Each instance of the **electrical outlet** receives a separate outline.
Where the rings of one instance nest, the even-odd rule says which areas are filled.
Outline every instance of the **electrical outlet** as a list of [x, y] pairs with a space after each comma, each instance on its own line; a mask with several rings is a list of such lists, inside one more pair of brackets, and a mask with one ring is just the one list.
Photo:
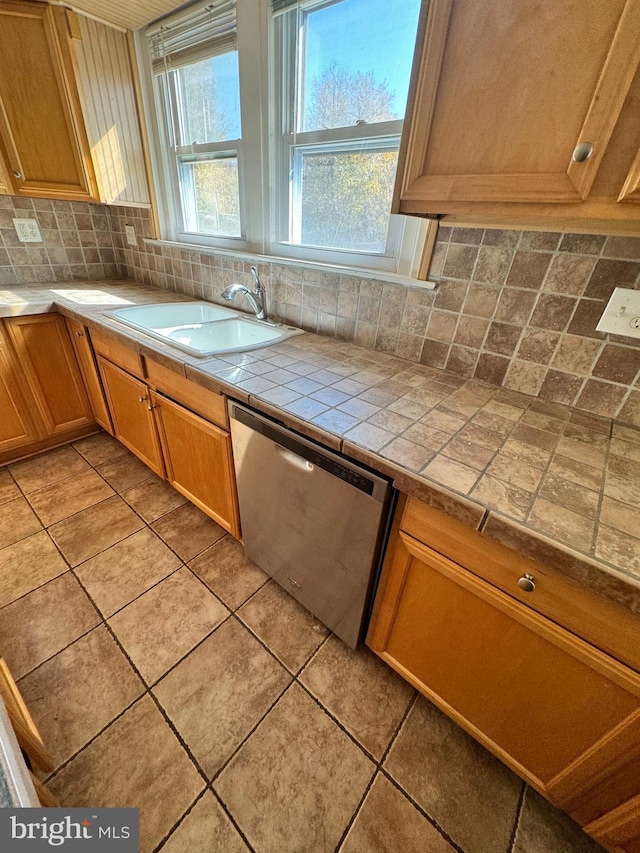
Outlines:
[[29, 242], [42, 242], [43, 240], [37, 220], [29, 218], [13, 218], [13, 223], [19, 240], [24, 243]]
[[596, 330], [640, 339], [640, 290], [624, 288], [615, 288], [598, 324]]
[[130, 225], [125, 225], [125, 234], [127, 242], [129, 245], [137, 247], [137, 240], [134, 226]]

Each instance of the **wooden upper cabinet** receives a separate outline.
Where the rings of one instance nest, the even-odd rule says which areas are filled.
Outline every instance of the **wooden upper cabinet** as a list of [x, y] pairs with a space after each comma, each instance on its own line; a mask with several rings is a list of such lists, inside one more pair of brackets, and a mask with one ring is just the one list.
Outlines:
[[5, 189], [15, 195], [97, 201], [113, 204], [150, 207], [150, 200], [138, 104], [137, 79], [127, 34], [57, 6], [31, 0], [0, 0], [0, 193]]
[[474, 214], [537, 218], [609, 220], [632, 220], [640, 228], [640, 211], [634, 203], [640, 196], [640, 127], [637, 120], [640, 91], [640, 0], [526, 0], [430, 0], [423, 9], [396, 187], [394, 211], [433, 214]]
[[96, 198], [95, 179], [89, 153], [87, 138], [82, 124], [68, 37], [66, 11], [62, 8], [40, 3], [3, 0], [0, 5], [0, 147], [13, 185], [12, 191], [18, 195], [92, 200]]
[[5, 323], [35, 403], [40, 418], [44, 424], [46, 436], [53, 436], [93, 424], [94, 420], [79, 369], [63, 317], [57, 314], [40, 315], [9, 318]]

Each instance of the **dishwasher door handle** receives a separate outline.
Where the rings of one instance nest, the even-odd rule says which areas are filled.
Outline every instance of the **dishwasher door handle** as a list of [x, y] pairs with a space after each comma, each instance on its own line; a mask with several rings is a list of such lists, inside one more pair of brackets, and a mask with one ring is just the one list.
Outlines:
[[293, 466], [306, 473], [312, 473], [315, 467], [312, 463], [283, 447], [279, 445], [275, 444], [275, 449], [282, 457], [286, 461]]

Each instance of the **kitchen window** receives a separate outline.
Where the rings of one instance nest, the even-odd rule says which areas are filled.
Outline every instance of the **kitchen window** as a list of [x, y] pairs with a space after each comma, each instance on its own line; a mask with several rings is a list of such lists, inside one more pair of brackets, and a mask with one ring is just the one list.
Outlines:
[[405, 109], [420, 0], [327, 0], [224, 0], [190, 7], [147, 29], [150, 66], [153, 76], [162, 163], [166, 186], [163, 236], [173, 239], [308, 261], [412, 274], [413, 259], [419, 256], [428, 226], [390, 213], [400, 137]]

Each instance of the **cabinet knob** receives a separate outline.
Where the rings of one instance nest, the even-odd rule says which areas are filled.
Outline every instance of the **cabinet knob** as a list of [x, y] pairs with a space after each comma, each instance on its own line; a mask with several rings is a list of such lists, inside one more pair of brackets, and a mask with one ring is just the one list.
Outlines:
[[85, 334], [81, 331], [76, 331], [76, 333], [75, 333], [77, 337], [83, 337], [84, 335]]
[[147, 398], [144, 396], [139, 396], [139, 402], [142, 403], [146, 402]]
[[528, 573], [518, 579], [518, 585], [520, 589], [526, 592], [533, 592], [535, 589], [535, 584], [534, 577]]
[[22, 178], [22, 173], [18, 170], [14, 170], [13, 173], [14, 177], [19, 179]]
[[583, 142], [578, 144], [574, 150], [572, 157], [572, 160], [577, 163], [582, 163], [587, 161], [592, 155], [594, 148], [593, 144], [589, 142]]

